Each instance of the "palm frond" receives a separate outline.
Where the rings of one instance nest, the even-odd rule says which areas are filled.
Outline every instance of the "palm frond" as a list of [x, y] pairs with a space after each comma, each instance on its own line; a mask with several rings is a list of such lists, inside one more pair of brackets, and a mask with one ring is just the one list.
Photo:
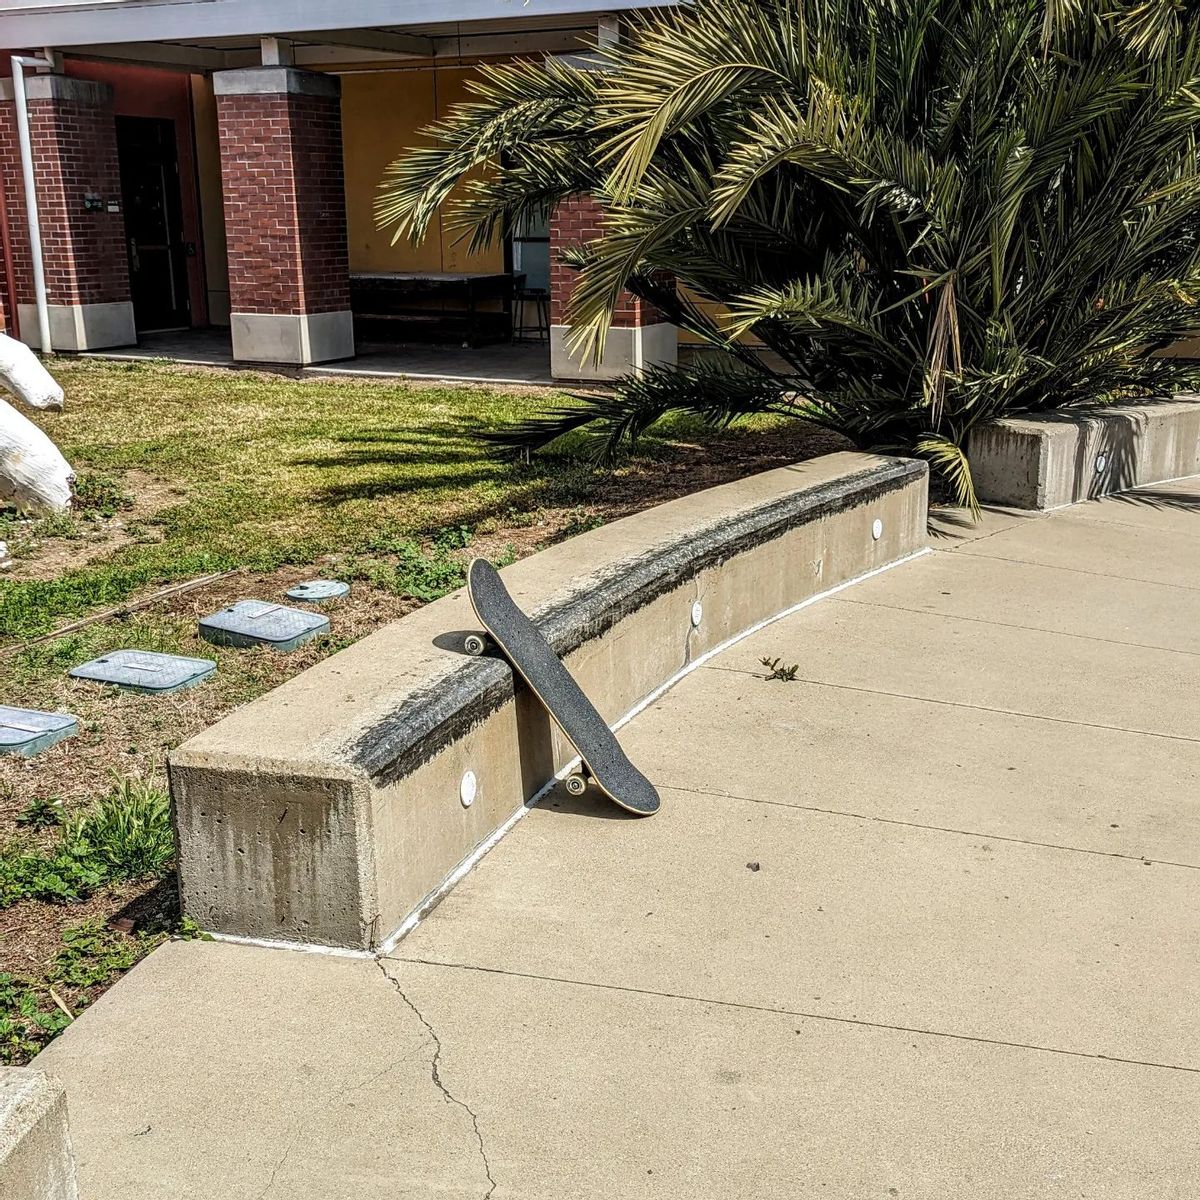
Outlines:
[[613, 393], [580, 395], [573, 406], [558, 406], [504, 430], [479, 435], [509, 456], [518, 457], [550, 445], [568, 433], [585, 428], [592, 439], [592, 456], [601, 461], [611, 461], [623, 445], [634, 444], [656, 422], [671, 412], [688, 412], [716, 425], [725, 425], [741, 416], [772, 411], [787, 412], [795, 402], [783, 379], [719, 360], [701, 360], [679, 368], [655, 366], [621, 381]]
[[933, 435], [927, 435], [913, 444], [913, 452], [929, 461], [932, 468], [944, 479], [951, 490], [957, 505], [968, 510], [973, 518], [977, 520], [981, 514], [981, 507], [975, 492], [969, 461], [966, 449], [949, 439]]

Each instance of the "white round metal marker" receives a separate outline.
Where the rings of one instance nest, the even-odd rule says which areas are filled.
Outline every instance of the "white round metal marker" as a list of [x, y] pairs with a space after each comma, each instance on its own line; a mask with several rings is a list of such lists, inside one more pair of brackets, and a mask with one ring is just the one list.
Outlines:
[[476, 798], [477, 790], [477, 778], [473, 771], [468, 770], [462, 777], [459, 790], [460, 800], [464, 808], [470, 807]]
[[703, 607], [700, 601], [696, 600], [691, 607], [691, 623], [693, 627], [699, 627], [703, 618]]
[[881, 519], [876, 518], [873, 523], [872, 528], [872, 536], [874, 540], [878, 540], [881, 538], [883, 531], [883, 523]]
[[1098, 473], [1102, 472], [1105, 468], [1107, 463], [1107, 459], [1105, 454], [1102, 453], [1097, 455], [1095, 462], [1095, 471]]

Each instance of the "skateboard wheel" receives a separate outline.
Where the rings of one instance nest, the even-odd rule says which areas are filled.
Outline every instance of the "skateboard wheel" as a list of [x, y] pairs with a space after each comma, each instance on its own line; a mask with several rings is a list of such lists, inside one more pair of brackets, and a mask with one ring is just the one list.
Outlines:
[[480, 656], [484, 654], [487, 648], [487, 640], [485, 636], [478, 634], [468, 634], [464, 640], [464, 648], [469, 655], [476, 656]]
[[574, 773], [566, 777], [565, 782], [566, 789], [569, 794], [575, 796], [581, 796], [586, 792], [587, 786], [587, 778], [581, 773]]

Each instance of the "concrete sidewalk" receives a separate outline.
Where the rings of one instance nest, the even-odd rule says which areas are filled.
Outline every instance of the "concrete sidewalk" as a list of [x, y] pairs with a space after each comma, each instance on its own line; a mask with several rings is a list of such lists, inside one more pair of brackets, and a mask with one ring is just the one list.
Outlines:
[[[1185, 481], [1040, 517], [992, 512], [974, 529], [940, 522], [933, 551], [765, 628], [696, 671], [623, 730], [622, 741], [665, 793], [659, 816], [637, 821], [602, 803], [557, 798], [529, 815], [390, 957], [379, 962], [207, 943], [174, 943], [155, 953], [35, 1061], [66, 1082], [84, 1200], [248, 1200], [463, 1197], [503, 1200], [664, 1200], [1192, 1198], [1200, 1175], [1200, 1031], [1192, 1012], [1200, 978], [1200, 481]], [[796, 683], [766, 682], [761, 657], [799, 664]]]

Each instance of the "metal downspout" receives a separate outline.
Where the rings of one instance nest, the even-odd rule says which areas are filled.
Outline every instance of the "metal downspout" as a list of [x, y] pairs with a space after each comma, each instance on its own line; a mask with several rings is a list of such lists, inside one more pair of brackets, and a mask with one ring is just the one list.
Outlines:
[[38, 211], [24, 72], [26, 67], [53, 67], [46, 59], [28, 56], [12, 55], [11, 62], [16, 118], [21, 160], [32, 265], [32, 269], [41, 351], [43, 355], [53, 355], [51, 340], [39, 217]]

